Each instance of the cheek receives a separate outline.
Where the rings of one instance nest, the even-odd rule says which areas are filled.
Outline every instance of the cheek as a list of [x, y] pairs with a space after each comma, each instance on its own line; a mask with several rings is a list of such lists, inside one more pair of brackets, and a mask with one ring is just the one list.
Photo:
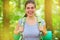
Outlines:
[[35, 9], [30, 9], [32, 10], [27, 9], [24, 11], [28, 14], [30, 11], [33, 15], [35, 13]]
[[25, 10], [27, 14], [28, 12], [27, 8], [26, 10]]
[[32, 12], [35, 13], [35, 9], [33, 9]]
[[32, 10], [35, 12], [35, 9]]
[[25, 12], [28, 16], [29, 15], [29, 11], [27, 10], [25, 10]]

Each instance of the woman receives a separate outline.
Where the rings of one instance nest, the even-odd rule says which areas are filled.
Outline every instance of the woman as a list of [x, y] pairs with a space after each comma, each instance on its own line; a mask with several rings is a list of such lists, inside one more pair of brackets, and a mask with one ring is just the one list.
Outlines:
[[26, 18], [24, 26], [21, 25], [21, 23], [23, 20], [22, 19], [20, 20], [19, 21], [17, 26], [15, 30], [14, 31], [15, 34], [21, 33], [22, 31], [23, 39], [24, 40], [40, 40], [39, 36], [40, 38], [40, 32], [41, 30], [44, 35], [46, 34], [46, 28], [45, 23], [42, 19], [41, 21], [41, 25], [38, 25], [37, 18], [35, 15], [36, 5], [34, 1], [27, 1], [25, 4], [25, 12], [26, 12], [25, 16]]

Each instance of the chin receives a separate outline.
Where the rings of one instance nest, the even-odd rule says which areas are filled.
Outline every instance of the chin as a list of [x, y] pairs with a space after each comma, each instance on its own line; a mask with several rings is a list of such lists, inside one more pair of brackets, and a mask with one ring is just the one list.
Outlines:
[[32, 17], [34, 15], [29, 15], [29, 17]]
[[26, 14], [30, 17], [34, 15], [32, 14]]

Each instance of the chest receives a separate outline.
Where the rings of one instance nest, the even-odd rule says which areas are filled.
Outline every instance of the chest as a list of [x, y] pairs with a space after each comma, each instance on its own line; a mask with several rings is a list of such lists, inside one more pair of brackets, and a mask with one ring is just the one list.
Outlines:
[[33, 25], [30, 25], [26, 23], [25, 22], [23, 34], [25, 36], [39, 36], [40, 32], [39, 33], [38, 24], [37, 23]]

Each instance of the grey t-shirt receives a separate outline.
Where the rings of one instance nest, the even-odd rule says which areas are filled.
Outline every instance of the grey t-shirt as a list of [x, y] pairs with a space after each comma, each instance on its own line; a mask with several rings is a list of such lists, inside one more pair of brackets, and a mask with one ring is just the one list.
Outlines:
[[[23, 34], [23, 40], [40, 40], [40, 32], [38, 28], [38, 21], [36, 24], [32, 25], [29, 25], [26, 21], [24, 25], [24, 30], [22, 34]], [[41, 25], [42, 26], [44, 26], [45, 25], [45, 21], [42, 19], [40, 19]], [[21, 20], [23, 19], [19, 20], [19, 24], [21, 24], [23, 20]]]

